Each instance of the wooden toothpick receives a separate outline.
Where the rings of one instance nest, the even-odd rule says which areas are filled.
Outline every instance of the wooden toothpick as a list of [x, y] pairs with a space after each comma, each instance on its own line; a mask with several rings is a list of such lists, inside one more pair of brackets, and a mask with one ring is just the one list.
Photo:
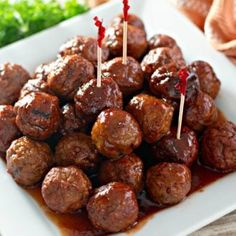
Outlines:
[[101, 72], [102, 56], [102, 51], [101, 47], [97, 46], [97, 87], [101, 87]]
[[122, 63], [126, 65], [127, 63], [127, 43], [128, 27], [128, 11], [130, 8], [130, 6], [128, 4], [128, 0], [123, 0], [123, 58]]
[[181, 95], [180, 104], [179, 112], [178, 121], [177, 135], [177, 139], [180, 139], [181, 135], [182, 124], [183, 114], [184, 109], [185, 97], [182, 93]]

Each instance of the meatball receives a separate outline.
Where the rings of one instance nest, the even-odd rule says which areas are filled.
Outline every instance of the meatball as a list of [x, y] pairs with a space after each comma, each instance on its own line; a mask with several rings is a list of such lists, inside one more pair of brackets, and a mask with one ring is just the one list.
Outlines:
[[[149, 87], [151, 92], [155, 95], [160, 98], [162, 98], [179, 103], [180, 97], [180, 93], [178, 89], [176, 87], [179, 82], [178, 70], [175, 64], [170, 64], [163, 66], [156, 70], [152, 75], [149, 81]], [[185, 105], [188, 106], [192, 104], [195, 100], [197, 95], [200, 89], [200, 86], [198, 78], [193, 74], [191, 73], [187, 79], [187, 83], [186, 98], [185, 97], [186, 102]]]
[[198, 148], [199, 150], [198, 140], [196, 135], [195, 132], [186, 127], [183, 127], [181, 131], [181, 135], [180, 139], [176, 139], [177, 129], [172, 127], [171, 131], [158, 142], [152, 145], [152, 154], [155, 160], [159, 162], [173, 162], [180, 163], [184, 164], [188, 166], [191, 166], [198, 156]]
[[92, 129], [92, 139], [100, 153], [109, 158], [118, 158], [126, 154], [129, 154], [142, 143], [142, 136], [140, 128], [138, 124], [134, 118], [127, 112], [117, 109], [108, 109], [102, 112], [101, 112], [96, 121]]
[[191, 173], [188, 167], [182, 164], [174, 163], [169, 163], [163, 162], [148, 169], [147, 174], [146, 182], [147, 190], [152, 200], [161, 205], [173, 205], [178, 203], [184, 199], [189, 192], [191, 188]]
[[176, 85], [179, 81], [178, 74], [178, 69], [175, 63], [170, 63], [160, 67], [154, 71], [154, 72], [149, 79], [148, 77], [149, 88], [151, 92], [152, 93], [158, 97], [163, 98], [174, 100], [179, 100], [180, 96], [178, 89], [176, 89]]
[[[138, 28], [142, 30], [145, 30], [145, 27], [143, 22], [140, 17], [137, 17], [139, 16], [133, 14], [129, 14], [128, 17], [128, 25], [130, 25]], [[116, 26], [122, 24], [123, 24], [124, 18], [123, 19], [123, 14], [119, 14], [119, 15], [113, 18], [111, 24], [111, 26]]]
[[42, 142], [36, 141], [24, 136], [12, 142], [12, 143], [8, 150], [6, 155], [7, 167], [8, 172], [10, 173], [17, 183], [21, 185], [26, 187], [33, 186], [40, 182], [44, 177], [52, 165], [53, 163], [53, 155], [48, 145], [48, 144]]
[[112, 182], [122, 182], [127, 184], [131, 186], [134, 190], [137, 193], [142, 190], [143, 186], [143, 174], [144, 168], [142, 160], [136, 155], [132, 153], [121, 158], [116, 160], [109, 160], [102, 162], [101, 166], [99, 170], [99, 180], [102, 186], [103, 185]]
[[127, 65], [123, 64], [122, 59], [122, 57], [117, 57], [107, 62], [102, 65], [102, 71], [103, 75], [107, 77], [111, 77], [118, 84], [121, 91], [124, 95], [129, 95], [142, 88], [143, 86], [144, 77], [143, 72], [139, 63], [134, 58], [130, 57], [127, 58]]
[[167, 35], [163, 34], [156, 34], [150, 38], [148, 42], [148, 45], [150, 50], [160, 47], [166, 47], [171, 48], [178, 47], [176, 41], [171, 37]]
[[58, 59], [53, 65], [47, 79], [48, 84], [51, 89], [59, 96], [65, 99], [69, 100], [73, 98], [76, 92], [81, 85], [87, 82], [94, 77], [94, 68], [92, 64], [87, 60], [80, 56], [76, 55], [66, 56]]
[[60, 129], [59, 130], [62, 135], [64, 135], [72, 133], [76, 131], [78, 131], [86, 127], [87, 122], [85, 118], [81, 115], [82, 116], [77, 116], [75, 111], [75, 107], [74, 104], [71, 104], [69, 103], [65, 105], [61, 108], [62, 119], [61, 117]]
[[214, 99], [215, 99], [220, 89], [221, 82], [220, 81], [217, 77], [211, 65], [204, 61], [193, 61], [188, 67], [190, 70], [191, 71], [197, 75], [199, 79], [201, 88], [202, 91], [210, 96]]
[[211, 125], [210, 124], [211, 128], [213, 126], [217, 126], [217, 125], [225, 122], [228, 121], [228, 120], [225, 115], [221, 110], [217, 109], [217, 113], [218, 113], [216, 121]]
[[16, 116], [13, 107], [10, 105], [0, 105], [0, 152], [5, 152], [8, 148], [13, 140], [15, 140], [19, 135], [20, 137], [20, 133], [16, 125], [15, 120]]
[[167, 134], [170, 129], [171, 124], [173, 115], [174, 109], [173, 107], [162, 100], [156, 98], [152, 96], [144, 94], [139, 94], [131, 99], [126, 109], [129, 112], [133, 115], [138, 122], [143, 132], [143, 137], [146, 142], [151, 143], [155, 142], [162, 138], [163, 136]]
[[42, 64], [38, 66], [35, 70], [34, 74], [33, 75], [33, 79], [44, 80], [42, 81], [47, 81], [47, 77], [50, 72], [51, 68], [53, 64], [54, 63], [49, 63], [51, 64]]
[[52, 62], [51, 64], [42, 64], [37, 67], [33, 75], [33, 79], [28, 80], [22, 88], [20, 94], [20, 99], [32, 92], [43, 92], [54, 95], [53, 91], [49, 88], [49, 86], [47, 82], [47, 77], [51, 69], [52, 65]]
[[97, 82], [95, 79], [90, 81], [82, 86], [77, 92], [77, 93], [74, 98], [75, 102], [76, 114], [79, 115], [77, 116], [82, 115], [86, 116], [88, 121], [89, 120], [94, 121], [97, 117], [98, 114], [103, 110], [109, 108], [118, 108], [122, 109], [123, 105], [122, 94], [119, 88], [119, 87], [115, 81], [109, 77], [107, 78], [102, 78], [102, 80], [101, 87], [97, 87]]
[[217, 119], [218, 113], [217, 108], [215, 104], [213, 99], [208, 95], [200, 91], [199, 92], [194, 103], [186, 109], [186, 111], [184, 116], [184, 120], [187, 126], [192, 129], [196, 131], [202, 131], [204, 127], [212, 125]]
[[[86, 59], [95, 65], [96, 65], [97, 61], [97, 42], [96, 38], [83, 36], [76, 36], [67, 42], [62, 45], [59, 52], [60, 56], [72, 55], [76, 54]], [[102, 48], [102, 61], [106, 61], [108, 59], [109, 55], [109, 49], [103, 45]]]
[[41, 79], [30, 79], [32, 80], [28, 80], [21, 90], [19, 99], [20, 99], [32, 92], [44, 92], [49, 94], [54, 95], [53, 91], [50, 89], [46, 81], [45, 81]]
[[28, 80], [22, 88], [20, 94], [20, 99], [32, 92], [44, 92], [49, 94], [54, 95], [53, 91], [49, 88], [49, 86], [47, 82], [47, 77], [51, 69], [52, 65], [52, 63], [50, 64], [42, 64], [37, 67], [33, 75], [33, 79]]
[[96, 189], [94, 195], [90, 198], [87, 206], [88, 216], [93, 225], [98, 229], [103, 230], [109, 232], [118, 232], [126, 230], [130, 226], [131, 226], [136, 222], [138, 215], [139, 210], [137, 200], [135, 194], [130, 186], [126, 185], [127, 184], [117, 182], [113, 182]]
[[226, 121], [227, 122], [220, 123], [215, 127], [211, 127], [206, 130], [203, 135], [202, 142], [202, 154], [201, 159], [203, 163], [212, 168], [222, 172], [228, 172], [236, 170], [236, 126], [232, 122]]
[[[160, 96], [163, 92], [159, 88], [161, 87], [162, 89], [161, 85], [164, 84], [165, 80], [168, 80], [168, 83], [166, 84], [170, 84], [169, 83], [170, 78], [172, 83], [173, 83], [172, 78], [178, 79], [177, 78], [179, 69], [174, 62], [170, 62], [172, 63], [169, 63], [159, 67], [153, 73], [150, 77], [148, 75], [148, 77], [146, 76], [145, 78], [148, 82], [150, 91], [154, 94], [159, 97], [162, 97]], [[176, 96], [176, 91], [178, 91], [174, 88], [172, 88], [173, 85], [169, 86], [167, 87], [169, 87], [167, 91], [171, 91], [171, 98], [173, 95]], [[160, 85], [159, 82], [162, 81], [162, 82]], [[173, 89], [174, 91], [174, 92], [172, 91]], [[164, 88], [166, 87], [165, 85]], [[164, 96], [167, 97], [169, 96]]]
[[20, 100], [15, 104], [16, 118], [16, 123], [21, 132], [25, 135], [30, 137], [34, 139], [42, 140], [46, 139], [52, 135], [53, 133], [57, 131], [60, 121], [60, 113], [59, 102], [57, 97], [40, 92], [35, 93], [31, 93], [27, 95]]
[[77, 211], [81, 208], [86, 206], [88, 199], [92, 189], [91, 183], [87, 176], [79, 168], [72, 166], [67, 167], [55, 167], [50, 170], [46, 176], [43, 182], [41, 191], [44, 200], [49, 208], [54, 211], [60, 213], [73, 213]]
[[62, 166], [64, 166], [75, 165], [84, 170], [93, 169], [96, 167], [99, 160], [99, 157], [98, 152], [95, 146], [92, 142], [91, 137], [85, 134], [81, 133], [75, 133], [64, 136], [56, 146], [55, 157], [57, 165]]
[[141, 63], [142, 70], [143, 70], [147, 78], [148, 78], [153, 74], [156, 69], [158, 69], [163, 66], [172, 63], [174, 63], [177, 68], [179, 69], [185, 66], [185, 61], [184, 61], [182, 53], [180, 49], [176, 47], [172, 48], [164, 47], [154, 49], [150, 50], [148, 54], [144, 57]]
[[1, 65], [0, 66], [0, 105], [10, 104], [14, 104], [17, 100], [20, 94], [20, 90], [30, 77], [28, 73], [24, 68], [19, 65], [10, 63], [6, 63]]
[[[134, 26], [128, 24], [127, 53], [128, 55], [135, 58], [135, 59], [139, 59], [146, 52], [147, 46], [146, 34], [145, 31]], [[109, 48], [110, 52], [113, 57], [122, 56], [123, 42], [123, 26], [124, 25], [120, 24], [113, 27], [108, 28], [106, 32], [105, 43], [105, 45]]]

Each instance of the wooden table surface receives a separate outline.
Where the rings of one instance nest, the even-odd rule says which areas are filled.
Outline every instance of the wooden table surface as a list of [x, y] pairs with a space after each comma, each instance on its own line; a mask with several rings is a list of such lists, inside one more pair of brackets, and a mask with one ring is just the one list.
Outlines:
[[233, 212], [208, 225], [199, 230], [189, 236], [231, 236], [236, 235], [236, 211]]

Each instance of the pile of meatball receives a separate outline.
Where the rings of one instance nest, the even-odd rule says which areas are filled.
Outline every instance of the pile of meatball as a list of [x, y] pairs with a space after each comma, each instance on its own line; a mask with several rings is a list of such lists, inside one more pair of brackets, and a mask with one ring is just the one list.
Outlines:
[[[147, 197], [161, 207], [177, 204], [185, 198], [191, 189], [191, 165], [197, 161], [213, 171], [228, 172], [236, 170], [236, 126], [221, 116], [214, 102], [220, 88], [220, 82], [211, 66], [206, 61], [195, 61], [187, 65], [181, 51], [175, 40], [167, 35], [157, 34], [147, 40], [144, 24], [140, 18], [134, 15], [129, 15], [128, 24], [128, 64], [122, 64], [123, 17], [120, 15], [115, 17], [107, 31], [103, 46], [102, 87], [96, 87], [97, 42], [95, 38], [82, 36], [75, 37], [62, 45], [55, 61], [40, 65], [31, 76], [21, 65], [6, 63], [0, 66], [0, 152], [6, 153], [7, 170], [17, 183], [26, 188], [40, 186], [44, 201], [51, 210], [60, 213], [76, 213], [85, 208], [89, 219], [95, 228], [107, 232], [117, 232], [124, 231], [135, 225], [139, 214], [139, 205], [137, 196], [143, 191], [147, 191]], [[185, 67], [190, 74], [187, 81], [187, 87], [183, 126], [180, 140], [175, 137], [180, 99], [180, 94], [176, 86], [179, 82], [178, 71]], [[150, 150], [142, 156], [139, 151], [144, 144]]]

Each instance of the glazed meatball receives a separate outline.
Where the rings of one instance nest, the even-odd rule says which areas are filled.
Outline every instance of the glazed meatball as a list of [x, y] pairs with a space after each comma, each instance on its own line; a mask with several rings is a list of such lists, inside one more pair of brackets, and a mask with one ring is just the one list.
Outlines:
[[89, 120], [94, 121], [97, 117], [98, 114], [103, 110], [109, 108], [118, 108], [122, 109], [123, 105], [122, 94], [119, 88], [119, 87], [115, 81], [109, 77], [107, 78], [102, 78], [101, 87], [97, 87], [97, 82], [95, 79], [90, 81], [82, 86], [77, 92], [77, 93], [74, 98], [75, 102], [76, 114], [79, 115], [77, 116], [82, 115], [86, 116], [88, 121]]
[[217, 109], [217, 113], [218, 113], [216, 121], [211, 125], [210, 124], [211, 128], [213, 125], [214, 127], [219, 125], [220, 124], [225, 122], [228, 121], [228, 120], [225, 115], [221, 110]]
[[160, 48], [153, 49], [149, 51], [147, 55], [143, 58], [141, 65], [142, 69], [144, 72], [147, 78], [149, 78], [154, 72], [156, 70], [165, 65], [172, 63], [174, 63], [177, 68], [179, 69], [185, 66], [185, 64], [181, 50], [177, 47], [173, 48], [164, 47], [160, 47]]
[[0, 66], [0, 105], [10, 104], [14, 104], [17, 100], [20, 94], [20, 90], [30, 77], [30, 76], [26, 70], [19, 65], [10, 63], [6, 63], [1, 65]]
[[16, 118], [16, 123], [21, 132], [25, 135], [38, 140], [43, 140], [49, 138], [53, 133], [57, 131], [60, 121], [60, 111], [58, 98], [54, 96], [40, 92], [35, 93], [31, 93], [27, 95], [20, 100], [15, 104]]
[[218, 124], [218, 126], [208, 128], [204, 133], [202, 141], [202, 154], [201, 158], [202, 162], [211, 168], [223, 172], [228, 172], [236, 170], [236, 126], [231, 122], [227, 121]]
[[[174, 62], [170, 62], [172, 63], [169, 63], [159, 67], [153, 73], [150, 77], [145, 77], [149, 84], [149, 88], [152, 93], [160, 97], [161, 92], [159, 90], [159, 82], [162, 81], [162, 83], [161, 84], [165, 82], [165, 78], [166, 79], [170, 80], [170, 78], [177, 78], [179, 69]], [[167, 87], [169, 87], [168, 91], [173, 87], [169, 86]], [[175, 93], [172, 92], [170, 93], [175, 95], [176, 91]]]
[[118, 232], [126, 230], [130, 226], [131, 226], [136, 222], [138, 215], [139, 210], [137, 200], [135, 194], [130, 186], [126, 185], [127, 184], [117, 182], [113, 182], [96, 189], [94, 195], [90, 198], [87, 206], [88, 216], [93, 225], [98, 229], [103, 230], [109, 232]]
[[178, 47], [176, 41], [171, 37], [167, 35], [163, 34], [156, 34], [150, 38], [148, 42], [149, 50], [150, 50], [160, 47], [166, 47], [171, 48]]
[[75, 107], [74, 104], [71, 104], [69, 103], [65, 105], [61, 108], [62, 119], [61, 117], [60, 129], [59, 130], [62, 135], [64, 135], [72, 133], [76, 131], [78, 131], [86, 127], [87, 122], [85, 118], [82, 116], [77, 116], [75, 111]]
[[[59, 52], [60, 56], [72, 55], [76, 54], [86, 59], [95, 65], [96, 65], [97, 61], [97, 42], [96, 38], [89, 37], [83, 36], [76, 36], [61, 46]], [[109, 55], [109, 49], [103, 45], [102, 48], [102, 61], [106, 61], [108, 59]]]
[[99, 159], [98, 151], [97, 150], [95, 146], [92, 142], [91, 137], [85, 134], [81, 133], [75, 133], [64, 136], [56, 146], [55, 157], [57, 165], [62, 166], [64, 166], [75, 165], [84, 170], [93, 169], [97, 166]]
[[216, 75], [211, 65], [206, 62], [202, 61], [193, 61], [188, 67], [190, 70], [191, 71], [197, 75], [199, 79], [201, 88], [202, 91], [210, 96], [214, 99], [215, 99], [220, 89], [221, 82], [220, 81], [216, 76]]
[[[147, 45], [146, 34], [144, 30], [138, 28], [128, 24], [127, 53], [128, 55], [136, 59], [138, 59], [146, 53]], [[115, 57], [122, 56], [123, 42], [123, 26], [124, 25], [120, 24], [113, 27], [108, 28], [106, 32], [105, 43], [105, 44], [109, 49], [112, 56]]]
[[67, 167], [55, 167], [50, 170], [46, 176], [43, 182], [41, 191], [44, 200], [49, 208], [54, 211], [60, 213], [73, 213], [77, 211], [81, 208], [86, 206], [88, 199], [92, 189], [91, 183], [87, 176], [79, 168], [72, 166]]
[[171, 124], [174, 110], [172, 106], [161, 100], [149, 95], [143, 94], [139, 94], [131, 99], [126, 109], [130, 113], [133, 115], [138, 122], [142, 130], [144, 140], [149, 143], [152, 143], [157, 141], [167, 134], [170, 129]]
[[47, 81], [50, 88], [59, 96], [63, 98], [68, 100], [73, 99], [74, 96], [79, 87], [83, 84], [87, 82], [94, 77], [94, 68], [92, 64], [87, 60], [80, 56], [76, 55], [66, 56], [58, 59], [53, 65], [48, 77]]
[[100, 153], [109, 158], [118, 158], [126, 154], [129, 154], [142, 143], [142, 136], [140, 128], [138, 124], [134, 118], [127, 112], [117, 109], [108, 109], [102, 112], [101, 112], [96, 121], [92, 129], [92, 139]]
[[191, 188], [191, 173], [188, 167], [182, 164], [174, 163], [169, 163], [163, 162], [148, 169], [147, 174], [146, 182], [147, 190], [152, 200], [161, 205], [173, 205], [178, 203], [184, 199], [189, 192]]
[[20, 99], [32, 92], [44, 92], [49, 94], [54, 95], [53, 91], [50, 89], [46, 81], [45, 81], [41, 79], [30, 79], [32, 80], [28, 80], [21, 90], [19, 99]]
[[140, 65], [134, 58], [130, 57], [127, 58], [127, 63], [126, 65], [122, 63], [122, 57], [117, 57], [107, 62], [102, 65], [102, 71], [103, 75], [107, 77], [111, 77], [118, 84], [121, 91], [124, 95], [129, 95], [142, 88], [143, 86], [144, 77], [143, 72]]
[[33, 79], [44, 80], [42, 81], [47, 81], [47, 77], [50, 72], [51, 68], [53, 64], [54, 63], [50, 63], [48, 64], [42, 64], [38, 66], [35, 70], [34, 74], [33, 75]]
[[17, 183], [21, 185], [26, 187], [33, 186], [40, 182], [44, 177], [52, 165], [53, 163], [53, 156], [48, 144], [42, 142], [36, 141], [24, 136], [12, 142], [12, 143], [8, 150], [6, 155], [7, 167], [8, 172], [10, 173]]
[[37, 67], [33, 75], [33, 79], [28, 80], [22, 88], [21, 90], [19, 99], [23, 98], [23, 97], [32, 92], [44, 92], [49, 94], [54, 95], [53, 91], [49, 88], [49, 86], [47, 82], [47, 77], [51, 69], [52, 65], [52, 63], [50, 64], [42, 64]]
[[186, 127], [183, 127], [181, 131], [181, 135], [180, 139], [176, 139], [177, 129], [172, 127], [171, 131], [158, 142], [152, 145], [152, 154], [155, 160], [159, 162], [173, 162], [180, 163], [184, 164], [188, 166], [191, 166], [198, 156], [198, 148], [199, 150], [198, 140], [196, 135], [195, 132]]
[[[138, 16], [133, 14], [129, 14], [128, 17], [128, 25], [131, 25], [138, 28], [142, 30], [145, 30], [145, 27], [143, 21]], [[122, 24], [123, 24], [124, 18], [123, 19], [123, 14], [119, 14], [119, 15], [113, 18], [111, 24], [111, 26], [116, 26]]]
[[0, 105], [0, 152], [5, 152], [8, 148], [13, 140], [15, 140], [19, 135], [20, 137], [20, 133], [16, 125], [15, 120], [16, 116], [13, 107], [10, 105]]
[[200, 91], [197, 96], [194, 103], [186, 109], [185, 115], [184, 116], [184, 120], [187, 126], [192, 129], [196, 131], [202, 131], [204, 127], [212, 125], [217, 119], [218, 113], [217, 108], [215, 104], [213, 99], [208, 95]]
[[172, 99], [170, 100], [175, 100], [180, 98], [180, 95], [178, 91], [175, 86], [179, 82], [178, 73], [179, 70], [175, 63], [170, 63], [160, 67], [154, 71], [154, 72], [149, 79], [148, 77], [149, 88], [151, 92], [152, 93], [157, 96], [163, 98]]
[[[162, 98], [179, 103], [180, 97], [180, 93], [178, 89], [176, 87], [179, 82], [178, 70], [175, 64], [170, 64], [163, 66], [156, 70], [152, 75], [149, 81], [149, 88], [151, 92], [155, 95], [160, 98]], [[185, 101], [186, 101], [185, 105], [189, 106], [190, 105], [194, 102], [197, 96], [200, 89], [200, 86], [198, 78], [195, 74], [190, 73], [189, 77], [187, 79], [187, 83], [186, 96]]]
[[101, 166], [99, 170], [99, 180], [102, 186], [103, 185], [112, 182], [122, 182], [127, 184], [131, 186], [136, 193], [137, 193], [142, 190], [143, 186], [143, 174], [144, 168], [142, 160], [136, 155], [132, 153], [121, 158], [116, 160], [109, 160], [102, 162]]

